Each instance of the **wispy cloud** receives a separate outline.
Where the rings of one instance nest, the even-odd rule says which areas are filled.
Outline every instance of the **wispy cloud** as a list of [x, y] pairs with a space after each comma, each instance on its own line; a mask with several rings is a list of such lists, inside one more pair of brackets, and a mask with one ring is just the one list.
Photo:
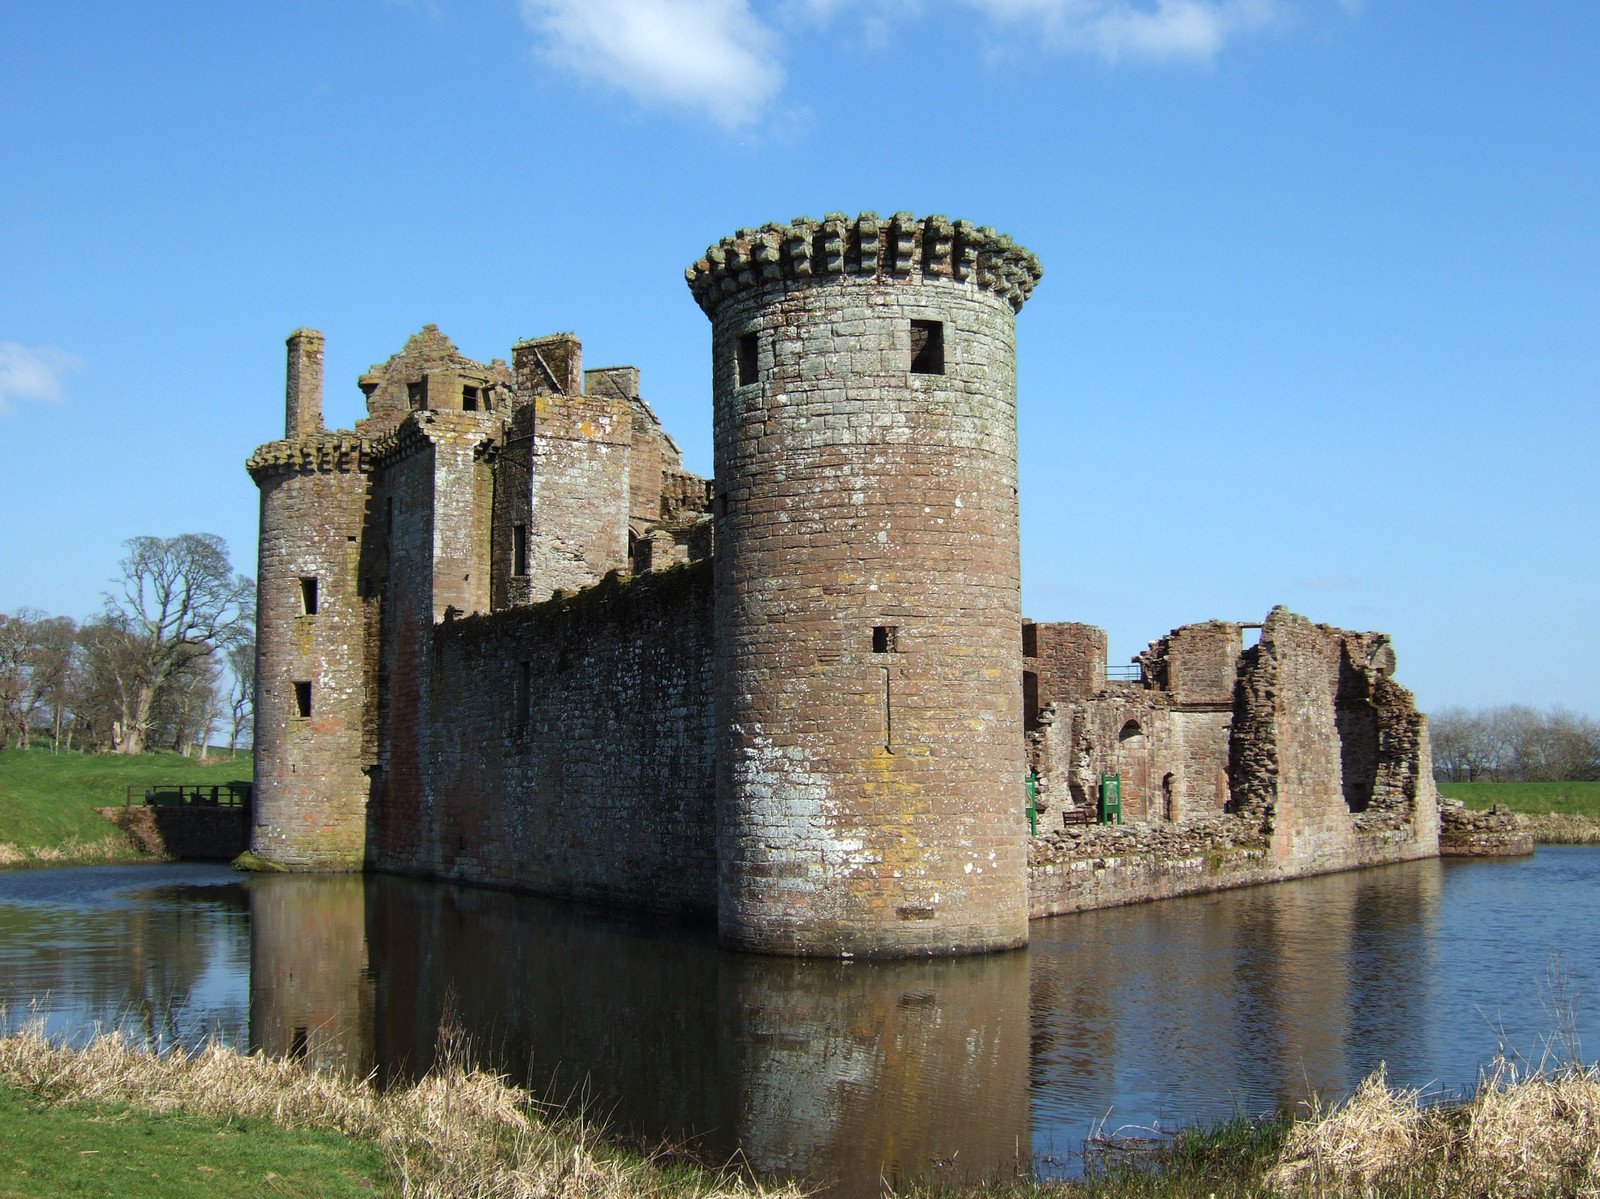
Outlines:
[[521, 0], [524, 19], [537, 34], [547, 58], [574, 73], [606, 83], [647, 104], [662, 104], [702, 111], [729, 129], [754, 124], [785, 83], [776, 33], [750, 11], [748, 0]]
[[0, 341], [0, 416], [8, 413], [17, 401], [34, 400], [58, 404], [64, 397], [64, 381], [66, 376], [83, 368], [83, 361], [75, 355], [50, 347], [31, 347], [8, 341]]
[[[893, 43], [892, 31], [920, 14], [947, 12], [952, 0], [520, 0], [522, 13], [546, 59], [565, 69], [624, 91], [642, 103], [700, 110], [730, 130], [759, 123], [787, 81], [783, 60], [787, 42], [844, 21], [856, 24], [862, 49], [881, 52]], [[954, 0], [988, 24], [995, 36], [1055, 53], [1093, 55], [1109, 62], [1210, 62], [1235, 40], [1273, 25], [1288, 25], [1301, 5], [1298, 0]], [[1358, 14], [1365, 0], [1334, 0], [1350, 17]]]
[[1132, 0], [964, 0], [1001, 24], [1028, 27], [1058, 48], [1093, 53], [1112, 63], [1126, 59], [1207, 61], [1213, 59], [1233, 37], [1262, 27], [1282, 17], [1281, 0], [1156, 0], [1152, 3], [1137, 3]]

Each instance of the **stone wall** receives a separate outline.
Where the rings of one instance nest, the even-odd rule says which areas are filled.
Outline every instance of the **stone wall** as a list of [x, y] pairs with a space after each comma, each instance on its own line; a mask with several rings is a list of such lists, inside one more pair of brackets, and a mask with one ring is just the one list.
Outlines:
[[1510, 809], [1497, 804], [1486, 811], [1470, 811], [1458, 800], [1440, 799], [1440, 856], [1486, 857], [1491, 856], [1526, 856], [1534, 853], [1534, 838], [1532, 833]]
[[375, 864], [384, 869], [709, 917], [715, 906], [711, 669], [712, 605], [708, 565], [693, 565], [632, 580], [613, 578], [574, 596], [496, 614], [463, 618], [436, 627], [426, 656], [431, 676], [416, 728], [425, 730], [416, 775], [387, 777], [382, 847]]
[[155, 856], [200, 861], [231, 861], [249, 847], [251, 830], [248, 806], [218, 807], [134, 804], [129, 806], [97, 808], [97, 812], [125, 833], [147, 852]]

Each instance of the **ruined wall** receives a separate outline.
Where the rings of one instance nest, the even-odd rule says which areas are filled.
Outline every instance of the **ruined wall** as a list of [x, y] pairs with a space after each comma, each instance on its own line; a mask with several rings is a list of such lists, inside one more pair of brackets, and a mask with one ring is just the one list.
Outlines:
[[435, 629], [426, 657], [431, 674], [417, 727], [425, 727], [416, 801], [385, 807], [383, 849], [375, 863], [381, 868], [651, 909], [710, 916], [715, 904], [711, 680], [712, 611], [709, 568], [694, 565], [632, 581], [613, 579], [564, 600], [449, 622]]
[[367, 400], [368, 418], [357, 422], [355, 433], [374, 440], [392, 432], [412, 411], [462, 411], [467, 398], [463, 389], [476, 388], [476, 411], [490, 415], [504, 410], [511, 398], [513, 376], [501, 359], [484, 364], [465, 357], [435, 325], [429, 324], [408, 339], [403, 349], [383, 363], [375, 365], [357, 381]]
[[1037, 727], [1039, 710], [1051, 704], [1061, 707], [1068, 703], [1084, 699], [1104, 689], [1106, 685], [1107, 636], [1105, 631], [1090, 625], [1073, 622], [1023, 622], [1022, 633], [1024, 684], [1024, 721], [1026, 731]]
[[901, 214], [883, 223], [869, 215], [748, 231], [718, 244], [688, 272], [692, 289], [713, 322], [719, 707], [724, 736], [719, 753], [720, 923], [727, 944], [770, 952], [855, 955], [975, 951], [1022, 944], [1027, 938], [1024, 888], [1016, 461], [1014, 315], [1039, 274], [1036, 260], [989, 232]]

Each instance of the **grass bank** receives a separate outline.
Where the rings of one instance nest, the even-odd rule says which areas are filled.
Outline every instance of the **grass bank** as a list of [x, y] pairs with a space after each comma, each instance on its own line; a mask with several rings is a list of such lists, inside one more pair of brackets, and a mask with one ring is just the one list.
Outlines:
[[1437, 788], [1442, 797], [1461, 800], [1471, 810], [1486, 810], [1497, 803], [1519, 814], [1536, 841], [1547, 843], [1600, 844], [1600, 782], [1440, 782]]
[[47, 1199], [90, 1193], [79, 1180], [103, 1177], [117, 1180], [110, 1193], [135, 1199], [257, 1199], [260, 1195], [332, 1196], [381, 1194], [421, 1199], [750, 1199], [765, 1195], [799, 1199], [793, 1188], [769, 1189], [666, 1156], [654, 1157], [609, 1146], [584, 1121], [550, 1118], [528, 1094], [455, 1058], [414, 1085], [380, 1092], [368, 1082], [317, 1073], [295, 1062], [211, 1047], [197, 1053], [157, 1056], [134, 1049], [119, 1037], [101, 1037], [82, 1050], [63, 1049], [29, 1028], [0, 1040], [0, 1112], [7, 1121], [5, 1152], [0, 1153], [0, 1195]]
[[[29, 1029], [0, 1039], [0, 1116], [7, 1130], [6, 1152], [0, 1155], [0, 1196], [56, 1197], [94, 1192], [104, 1178], [118, 1196], [145, 1197], [386, 1194], [416, 1199], [748, 1199], [763, 1195], [797, 1198], [795, 1188], [766, 1189], [742, 1178], [610, 1146], [582, 1121], [552, 1118], [525, 1093], [455, 1059], [415, 1085], [380, 1093], [368, 1083], [314, 1073], [298, 1063], [213, 1047], [192, 1055], [152, 1056], [111, 1037], [71, 1051]], [[1462, 1104], [1425, 1107], [1416, 1092], [1388, 1088], [1380, 1070], [1346, 1102], [1298, 1121], [1239, 1122], [1185, 1135], [1140, 1161], [1098, 1166], [1087, 1180], [1072, 1183], [912, 1184], [898, 1193], [929, 1199], [1328, 1199], [1338, 1196], [1481, 1196], [1487, 1199], [1553, 1199], [1600, 1191], [1600, 1072], [1575, 1067], [1521, 1077], [1503, 1067]]]
[[169, 782], [218, 783], [252, 778], [252, 762], [246, 753], [233, 760], [213, 759], [204, 765], [176, 754], [121, 756], [11, 749], [0, 751], [0, 866], [55, 865], [149, 860], [144, 852], [96, 813], [95, 808], [121, 804], [130, 785], [137, 794], [153, 784]]

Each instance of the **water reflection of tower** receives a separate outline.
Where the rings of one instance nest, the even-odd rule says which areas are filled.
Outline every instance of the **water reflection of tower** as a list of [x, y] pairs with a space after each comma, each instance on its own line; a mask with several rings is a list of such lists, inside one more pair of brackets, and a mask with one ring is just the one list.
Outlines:
[[385, 1077], [414, 1076], [432, 1062], [439, 1022], [447, 1014], [472, 1034], [482, 1058], [557, 1103], [579, 1095], [615, 1132], [693, 1142], [710, 1159], [739, 1152], [759, 1171], [848, 1179], [847, 1189], [877, 1195], [879, 1174], [906, 1177], [934, 1172], [937, 1159], [952, 1160], [963, 1174], [1005, 1171], [1029, 1151], [1027, 957], [1019, 955], [849, 965], [752, 957], [719, 951], [707, 936], [647, 920], [605, 916], [533, 897], [380, 878], [370, 882], [368, 913], [376, 993], [377, 1066]]
[[953, 1171], [956, 1178], [990, 1179], [1029, 1165], [1031, 1148], [1028, 1077], [1028, 958], [1018, 954], [975, 960], [918, 960], [873, 966], [725, 956], [720, 995], [725, 1056], [738, 1086], [739, 1144], [755, 1168], [765, 1172], [809, 1172], [821, 1168], [841, 1181], [840, 1192], [877, 1195], [881, 1177], [894, 1181]]
[[250, 1049], [303, 1059], [317, 1067], [363, 1078], [372, 1071], [373, 994], [368, 967], [364, 890], [365, 882], [360, 876], [259, 875], [250, 886], [251, 925]]

